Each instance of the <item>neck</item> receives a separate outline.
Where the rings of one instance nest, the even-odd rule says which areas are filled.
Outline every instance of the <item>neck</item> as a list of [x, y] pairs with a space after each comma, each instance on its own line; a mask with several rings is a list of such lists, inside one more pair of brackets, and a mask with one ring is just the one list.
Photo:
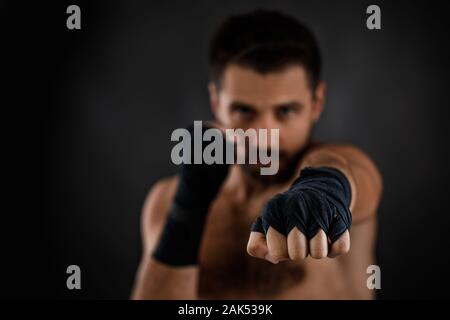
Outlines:
[[259, 178], [248, 173], [242, 166], [238, 165], [234, 165], [229, 169], [231, 169], [229, 177], [229, 185], [234, 192], [236, 192], [236, 195], [244, 200], [252, 197], [256, 195], [262, 195], [266, 193], [271, 193], [275, 190], [277, 190], [284, 186], [288, 187], [290, 181], [270, 181]]
[[255, 195], [261, 195], [285, 188], [287, 189], [297, 177], [300, 171], [301, 161], [304, 155], [315, 144], [309, 138], [306, 144], [293, 158], [285, 169], [272, 179], [268, 178], [263, 178], [263, 176], [252, 174], [241, 165], [232, 165], [230, 169], [229, 182], [230, 189], [239, 197], [243, 200], [247, 199]]

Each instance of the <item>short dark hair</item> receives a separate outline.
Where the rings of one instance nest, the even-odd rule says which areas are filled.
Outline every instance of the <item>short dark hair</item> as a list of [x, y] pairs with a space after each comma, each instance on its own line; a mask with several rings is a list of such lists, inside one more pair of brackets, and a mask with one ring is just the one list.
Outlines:
[[230, 16], [222, 23], [212, 39], [209, 51], [209, 63], [210, 75], [213, 81], [219, 82], [225, 69], [229, 64], [233, 63], [251, 68], [262, 74], [279, 70], [289, 65], [298, 64], [305, 68], [311, 88], [315, 89], [320, 80], [321, 66], [321, 59], [320, 50], [313, 34], [306, 26], [291, 16], [275, 11], [259, 9], [252, 12]]

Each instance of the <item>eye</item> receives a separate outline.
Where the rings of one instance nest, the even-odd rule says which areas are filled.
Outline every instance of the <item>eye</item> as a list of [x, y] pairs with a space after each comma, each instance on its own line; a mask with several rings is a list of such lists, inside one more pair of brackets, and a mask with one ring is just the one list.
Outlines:
[[244, 119], [246, 120], [251, 118], [255, 116], [255, 110], [252, 108], [248, 106], [239, 104], [232, 105], [231, 112], [239, 117]]
[[234, 110], [234, 111], [239, 113], [243, 115], [247, 115], [251, 114], [253, 110], [251, 108], [243, 106], [237, 106]]
[[277, 112], [277, 117], [282, 118], [280, 119], [288, 117], [294, 114], [298, 111], [298, 108], [295, 107], [290, 105], [285, 105], [287, 106], [282, 106], [278, 108], [277, 109], [276, 114]]

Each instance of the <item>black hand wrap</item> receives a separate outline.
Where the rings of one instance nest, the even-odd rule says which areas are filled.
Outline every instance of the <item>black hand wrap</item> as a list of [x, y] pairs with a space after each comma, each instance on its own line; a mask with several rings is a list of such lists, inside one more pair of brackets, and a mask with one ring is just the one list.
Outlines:
[[351, 199], [351, 190], [350, 185], [347, 179], [339, 170], [333, 168], [324, 167], [320, 168], [306, 168], [300, 172], [300, 176], [292, 185], [288, 191], [277, 195], [268, 202], [263, 209], [262, 214], [252, 226], [252, 231], [262, 232], [266, 234], [270, 226], [287, 237], [292, 228], [296, 227], [309, 239], [313, 238], [320, 229], [324, 230], [329, 237], [332, 243], [342, 235], [346, 229], [350, 230], [352, 218], [349, 208]]
[[[211, 203], [217, 194], [228, 173], [228, 165], [224, 164], [183, 164], [179, 173], [180, 178], [177, 190], [158, 244], [153, 253], [153, 257], [157, 260], [166, 264], [174, 266], [184, 266], [197, 264], [198, 253], [205, 221], [208, 210]], [[192, 126], [187, 129], [194, 137]], [[194, 158], [193, 147], [190, 155]], [[203, 149], [209, 144], [203, 143]], [[208, 128], [203, 127], [202, 132]], [[225, 138], [223, 145], [225, 147]]]

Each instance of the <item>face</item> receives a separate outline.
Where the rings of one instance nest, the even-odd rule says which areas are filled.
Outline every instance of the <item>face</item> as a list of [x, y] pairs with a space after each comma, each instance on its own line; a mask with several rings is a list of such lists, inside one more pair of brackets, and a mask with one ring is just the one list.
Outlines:
[[[323, 107], [324, 91], [324, 85], [320, 84], [313, 94], [309, 84], [306, 73], [303, 67], [295, 65], [289, 66], [277, 72], [261, 74], [251, 69], [237, 65], [231, 65], [226, 68], [221, 80], [220, 89], [213, 84], [209, 86], [212, 109], [217, 121], [225, 128], [239, 128], [246, 130], [250, 128], [259, 129], [279, 129], [279, 174], [287, 169], [301, 150], [305, 147], [314, 124], [319, 118]], [[259, 173], [259, 165], [246, 165], [246, 170], [254, 174]], [[259, 148], [271, 148], [270, 144], [264, 146], [258, 144]]]

